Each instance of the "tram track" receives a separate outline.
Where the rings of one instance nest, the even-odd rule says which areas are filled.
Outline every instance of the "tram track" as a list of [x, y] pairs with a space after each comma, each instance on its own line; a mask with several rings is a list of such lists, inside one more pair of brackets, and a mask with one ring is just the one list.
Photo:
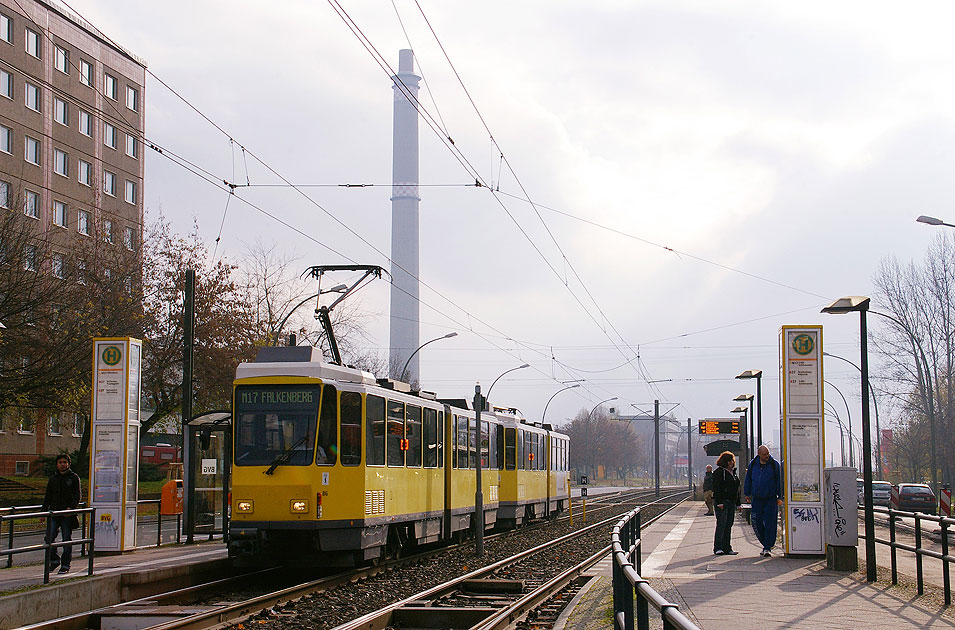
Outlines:
[[[145, 596], [133, 601], [26, 627], [30, 630], [76, 630], [109, 626], [112, 622], [104, 623], [104, 619], [121, 619], [123, 628], [206, 628], [226, 624], [231, 620], [243, 619], [262, 611], [273, 611], [270, 615], [279, 615], [288, 602], [349, 585], [366, 583], [383, 574], [400, 573], [399, 569], [419, 565], [440, 556], [465, 556], [461, 552], [473, 547], [473, 540], [368, 567], [324, 576], [276, 589], [276, 583], [296, 581], [280, 567], [224, 577], [186, 588]], [[607, 510], [626, 511], [653, 494], [653, 490], [635, 489], [589, 497], [587, 506], [588, 520]], [[549, 527], [569, 527], [569, 515], [552, 521], [542, 521], [518, 529], [486, 536], [487, 543], [530, 535]], [[574, 522], [581, 522], [580, 505], [574, 500]]]

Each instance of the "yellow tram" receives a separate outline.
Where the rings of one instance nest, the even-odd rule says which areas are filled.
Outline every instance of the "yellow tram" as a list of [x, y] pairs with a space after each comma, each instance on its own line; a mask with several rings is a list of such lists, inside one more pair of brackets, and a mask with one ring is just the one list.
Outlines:
[[376, 379], [367, 372], [322, 362], [320, 351], [309, 347], [262, 348], [255, 362], [238, 365], [234, 387], [233, 420], [232, 516], [229, 534], [229, 554], [238, 564], [259, 565], [272, 564], [342, 566], [375, 561], [414, 546], [467, 536], [472, 531], [477, 459], [480, 455], [486, 528], [509, 528], [566, 510], [569, 497], [569, 438], [544, 426], [528, 424], [514, 410], [498, 409], [481, 413], [481, 444], [478, 450], [476, 415], [463, 400], [439, 400], [425, 392], [412, 392], [406, 384]]

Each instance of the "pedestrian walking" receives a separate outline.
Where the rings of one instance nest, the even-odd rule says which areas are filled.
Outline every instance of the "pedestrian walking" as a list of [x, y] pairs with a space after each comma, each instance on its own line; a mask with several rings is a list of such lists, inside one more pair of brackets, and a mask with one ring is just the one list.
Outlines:
[[714, 554], [719, 555], [738, 555], [738, 551], [732, 549], [731, 542], [731, 532], [736, 510], [739, 503], [739, 493], [740, 483], [735, 471], [735, 457], [731, 451], [724, 451], [717, 460], [717, 468], [713, 473], [713, 500], [715, 505], [716, 527], [714, 538]]
[[713, 470], [712, 465], [706, 465], [705, 474], [703, 482], [703, 496], [707, 509], [704, 515], [714, 515], [713, 506]]
[[767, 446], [762, 445], [757, 448], [757, 455], [748, 466], [744, 482], [743, 492], [746, 502], [751, 504], [751, 522], [757, 537], [762, 545], [761, 557], [769, 557], [777, 537], [777, 528], [778, 508], [783, 504], [782, 478], [780, 465], [771, 455]]
[[[50, 510], [55, 511], [77, 509], [80, 498], [80, 480], [77, 474], [70, 469], [71, 461], [68, 454], [62, 453], [56, 457], [56, 471], [48, 483], [42, 507], [44, 511]], [[72, 531], [79, 526], [78, 517], [74, 515], [52, 515], [48, 519], [45, 543], [52, 544], [56, 539], [57, 533], [61, 533], [63, 542], [72, 541]], [[60, 567], [59, 573], [69, 573], [72, 555], [72, 545], [62, 546], [62, 558], [55, 547], [50, 550], [50, 571]]]

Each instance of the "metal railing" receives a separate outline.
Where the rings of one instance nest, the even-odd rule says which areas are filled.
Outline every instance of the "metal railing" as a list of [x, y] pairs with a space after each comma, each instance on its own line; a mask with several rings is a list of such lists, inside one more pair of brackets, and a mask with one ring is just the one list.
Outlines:
[[0, 552], [8, 556], [8, 566], [11, 566], [13, 554], [44, 551], [44, 584], [49, 583], [51, 551], [63, 547], [81, 544], [83, 548], [83, 552], [88, 558], [88, 570], [87, 575], [91, 576], [93, 572], [94, 531], [90, 527], [90, 536], [75, 540], [56, 542], [48, 542], [51, 525], [50, 521], [51, 517], [73, 516], [82, 515], [84, 520], [77, 530], [85, 535], [87, 522], [86, 515], [89, 514], [89, 522], [95, 521], [95, 508], [78, 508], [69, 510], [34, 512], [26, 512], [19, 514], [12, 514], [0, 515], [0, 526], [5, 521], [11, 521], [10, 531], [13, 532], [13, 522], [19, 520], [45, 518], [46, 525], [43, 543], [16, 548], [12, 547], [12, 532], [9, 541], [9, 548]]
[[[951, 606], [951, 590], [950, 565], [955, 562], [955, 556], [950, 555], [950, 527], [955, 525], [955, 518], [943, 517], [917, 512], [913, 513], [874, 505], [873, 512], [888, 517], [890, 540], [874, 537], [876, 543], [888, 546], [891, 551], [891, 579], [893, 584], [898, 584], [897, 559], [897, 550], [907, 551], [915, 554], [917, 590], [919, 595], [924, 595], [923, 558], [928, 556], [942, 561], [943, 592], [945, 605]], [[921, 524], [925, 521], [940, 524], [941, 553], [922, 546], [923, 532]], [[897, 542], [897, 522], [900, 517], [914, 518], [914, 528], [915, 546]], [[864, 535], [860, 533], [859, 538], [865, 539]]]
[[[627, 514], [613, 527], [612, 534], [614, 625], [616, 630], [634, 630], [634, 621], [638, 630], [649, 630], [649, 604], [653, 606], [660, 614], [664, 630], [701, 630], [678, 610], [678, 605], [668, 601], [656, 592], [640, 574], [642, 562], [641, 510], [639, 506]], [[636, 594], [636, 606], [634, 606], [634, 594]]]
[[[30, 518], [38, 518], [34, 515], [37, 513], [47, 514], [42, 505], [32, 505], [28, 506], [16, 506], [0, 508], [0, 531], [2, 531], [2, 525], [5, 521], [9, 522], [7, 534], [7, 551], [14, 550], [15, 521], [22, 519], [2, 518], [17, 515], [35, 514]], [[81, 515], [81, 525], [79, 529], [82, 531], [87, 531], [87, 511]], [[13, 553], [7, 553], [6, 568], [12, 567]], [[87, 555], [86, 542], [81, 545], [80, 557], [84, 557]], [[28, 532], [34, 534], [46, 532], [46, 526], [41, 530], [35, 530]], [[85, 508], [87, 503], [81, 502], [77, 508]]]
[[[137, 506], [140, 506], [153, 504], [157, 506], [157, 533], [156, 546], [159, 547], [162, 545], [162, 532], [163, 514], [161, 510], [161, 499], [150, 499], [148, 500], [137, 500]], [[176, 544], [181, 544], [182, 522], [182, 512], [175, 514], [177, 523], [176, 532]], [[137, 515], [139, 514], [137, 509]]]

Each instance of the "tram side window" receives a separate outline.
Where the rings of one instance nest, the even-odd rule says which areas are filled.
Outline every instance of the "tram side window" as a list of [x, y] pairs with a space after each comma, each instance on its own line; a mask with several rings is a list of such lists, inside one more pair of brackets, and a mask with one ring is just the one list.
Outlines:
[[533, 470], [540, 470], [539, 445], [539, 435], [535, 433], [530, 433], [531, 441], [530, 439], [531, 445], [530, 451], [531, 455], [529, 459], [530, 467]]
[[482, 421], [481, 444], [481, 467], [486, 470], [491, 467], [489, 456], [490, 454], [489, 450], [491, 426], [489, 422]]
[[525, 431], [518, 429], [517, 434], [517, 455], [518, 469], [523, 471], [526, 467], [525, 460], [525, 446], [524, 442], [525, 438]]
[[366, 399], [366, 459], [368, 465], [385, 465], [385, 400], [380, 397], [368, 395]]
[[425, 468], [436, 468], [438, 461], [438, 452], [437, 435], [438, 431], [437, 420], [437, 412], [433, 409], [423, 408], [423, 415], [422, 432], [424, 445], [423, 454], [423, 464]]
[[444, 413], [443, 411], [438, 413], [438, 419], [436, 436], [437, 448], [437, 468], [443, 468], [444, 461], [443, 456], [443, 441], [445, 434]]
[[401, 467], [405, 465], [405, 403], [388, 400], [387, 407], [387, 444], [386, 449], [388, 466], [393, 467]]
[[341, 461], [343, 466], [358, 466], [361, 461], [361, 394], [356, 392], [341, 392]]
[[476, 469], [477, 459], [477, 423], [476, 418], [471, 418], [468, 420], [469, 434], [469, 439], [468, 443], [469, 447], [468, 451], [469, 455], [469, 468]]
[[516, 429], [512, 428], [506, 428], [504, 432], [505, 439], [504, 454], [504, 466], [506, 470], [514, 470], [516, 462], [515, 442], [516, 434]]
[[337, 440], [338, 408], [338, 393], [335, 387], [328, 385], [324, 385], [321, 406], [318, 434], [318, 446], [316, 452], [316, 465], [334, 465], [337, 460], [338, 447]]
[[407, 466], [412, 467], [421, 467], [422, 461], [422, 408], [414, 405], [407, 405], [407, 429], [406, 433], [407, 447]]
[[468, 467], [468, 435], [467, 418], [456, 414], [455, 419], [456, 430], [455, 428], [455, 444], [456, 458], [455, 456], [456, 468], [463, 469]]
[[538, 470], [546, 470], [545, 453], [545, 436], [541, 434], [536, 434], [537, 442], [537, 455], [535, 459]]
[[490, 432], [488, 436], [489, 442], [489, 456], [490, 454], [489, 469], [499, 470], [500, 468], [501, 459], [498, 450], [498, 437], [501, 427], [496, 424], [489, 424]]

